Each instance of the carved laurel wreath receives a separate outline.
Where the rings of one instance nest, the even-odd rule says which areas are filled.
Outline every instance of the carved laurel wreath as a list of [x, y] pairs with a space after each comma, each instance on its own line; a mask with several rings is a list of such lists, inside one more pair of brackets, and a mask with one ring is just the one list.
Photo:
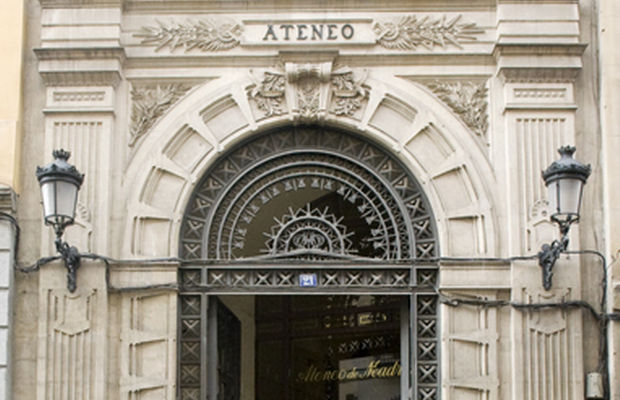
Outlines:
[[378, 22], [374, 24], [373, 29], [377, 37], [377, 43], [382, 46], [389, 49], [408, 50], [413, 50], [420, 46], [430, 49], [434, 47], [445, 47], [449, 44], [462, 48], [461, 42], [468, 40], [472, 41], [477, 39], [474, 35], [484, 32], [474, 23], [459, 23], [461, 16], [459, 15], [449, 20], [445, 16], [433, 19], [428, 16], [420, 18], [414, 15], [409, 15], [401, 18], [394, 22]]
[[243, 31], [243, 27], [237, 23], [226, 19], [221, 20], [209, 19], [202, 19], [198, 21], [182, 23], [174, 23], [168, 26], [159, 21], [157, 27], [143, 27], [141, 32], [134, 34], [134, 36], [143, 38], [142, 44], [156, 46], [155, 52], [167, 47], [172, 51], [180, 47], [184, 48], [185, 52], [195, 49], [206, 52], [227, 50], [236, 47], [240, 42], [240, 37]]
[[[389, 49], [404, 50], [414, 50], [421, 46], [429, 49], [451, 45], [462, 48], [461, 42], [477, 40], [475, 35], [485, 32], [474, 23], [461, 23], [461, 14], [449, 19], [445, 15], [439, 18], [434, 18], [426, 16], [407, 15], [393, 21], [383, 21], [375, 22], [372, 28], [376, 36], [376, 42], [381, 46]], [[231, 49], [239, 45], [244, 26], [229, 19], [204, 18], [197, 21], [188, 21], [184, 23], [174, 22], [167, 25], [157, 20], [157, 26], [142, 27], [141, 31], [133, 36], [143, 38], [141, 44], [156, 46], [155, 52], [168, 47], [172, 52], [181, 46], [186, 52], [196, 49], [205, 52], [221, 51]]]

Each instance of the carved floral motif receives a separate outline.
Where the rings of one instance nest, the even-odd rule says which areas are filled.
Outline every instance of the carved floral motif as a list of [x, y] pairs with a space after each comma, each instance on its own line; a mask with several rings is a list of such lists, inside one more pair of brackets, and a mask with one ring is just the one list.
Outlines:
[[467, 81], [461, 82], [442, 82], [436, 81], [427, 85], [438, 97], [452, 109], [475, 134], [481, 137], [485, 136], [488, 128], [487, 101], [487, 89], [484, 82], [483, 83]]
[[298, 111], [301, 119], [309, 121], [317, 118], [320, 110], [320, 97], [321, 93], [320, 89], [321, 83], [317, 77], [307, 77], [297, 82], [297, 89]]
[[248, 97], [254, 100], [260, 110], [264, 112], [266, 117], [269, 117], [275, 115], [280, 115], [286, 113], [283, 103], [285, 91], [285, 81], [284, 74], [282, 73], [271, 71], [266, 71], [261, 81], [257, 81], [248, 91]]
[[179, 100], [190, 88], [187, 84], [173, 84], [155, 85], [140, 87], [133, 87], [131, 93], [133, 103], [132, 108], [129, 146], [133, 146], [139, 138], [145, 134], [164, 113], [167, 109]]
[[353, 72], [349, 70], [345, 70], [344, 72], [333, 72], [331, 80], [332, 88], [332, 92], [335, 99], [335, 106], [332, 111], [335, 115], [343, 115], [352, 116], [362, 106], [362, 102], [368, 95], [368, 90], [362, 86], [366, 76], [355, 82]]
[[382, 46], [389, 49], [408, 50], [414, 50], [420, 46], [422, 46], [430, 50], [435, 47], [445, 47], [450, 44], [462, 49], [461, 42], [469, 40], [472, 41], [476, 40], [475, 35], [484, 32], [474, 23], [459, 23], [461, 14], [449, 20], [445, 15], [442, 18], [434, 19], [428, 16], [420, 18], [414, 15], [408, 15], [401, 18], [394, 22], [376, 22], [372, 28], [377, 37], [377, 43]]
[[330, 111], [336, 115], [353, 116], [357, 110], [361, 108], [363, 100], [368, 97], [368, 90], [363, 84], [366, 78], [366, 74], [360, 79], [356, 79], [352, 70], [343, 66], [332, 72], [331, 64], [327, 63], [319, 64], [287, 64], [283, 67], [279, 66], [272, 70], [265, 72], [261, 80], [254, 78], [255, 82], [249, 89], [247, 93], [249, 98], [256, 102], [257, 107], [264, 113], [265, 117], [284, 114], [287, 112], [285, 104], [287, 86], [293, 89], [294, 97], [294, 111], [297, 117], [305, 121], [311, 121], [317, 119], [321, 111], [321, 98], [331, 92], [333, 99], [333, 105]]
[[243, 29], [241, 25], [226, 19], [204, 19], [194, 22], [178, 23], [174, 23], [168, 26], [157, 20], [159, 26], [153, 27], [143, 27], [141, 32], [134, 35], [134, 36], [143, 38], [142, 44], [157, 46], [155, 52], [167, 47], [172, 51], [180, 47], [184, 48], [185, 52], [195, 49], [205, 52], [209, 52], [227, 50], [238, 46]]

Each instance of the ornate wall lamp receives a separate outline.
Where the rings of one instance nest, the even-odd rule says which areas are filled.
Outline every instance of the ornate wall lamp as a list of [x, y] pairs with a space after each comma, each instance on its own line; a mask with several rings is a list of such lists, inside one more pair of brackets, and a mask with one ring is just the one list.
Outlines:
[[558, 224], [561, 236], [561, 240], [555, 240], [550, 244], [544, 244], [538, 255], [540, 265], [542, 269], [543, 284], [544, 290], [550, 290], [552, 282], [553, 267], [560, 254], [566, 250], [569, 242], [568, 235], [571, 224], [578, 221], [580, 216], [579, 212], [581, 203], [584, 184], [591, 172], [591, 165], [585, 165], [571, 157], [577, 148], [570, 146], [564, 146], [557, 149], [561, 156], [559, 160], [553, 162], [542, 174], [548, 193], [548, 198], [552, 212], [550, 219]]
[[70, 292], [74, 292], [76, 288], [76, 272], [80, 265], [80, 257], [77, 248], [62, 241], [62, 236], [66, 227], [74, 223], [78, 192], [83, 181], [84, 177], [75, 167], [67, 162], [70, 156], [69, 151], [61, 150], [53, 150], [54, 161], [43, 167], [37, 167], [36, 173], [41, 189], [45, 224], [53, 226], [56, 236], [55, 244], [57, 250], [61, 255], [67, 269], [67, 287]]

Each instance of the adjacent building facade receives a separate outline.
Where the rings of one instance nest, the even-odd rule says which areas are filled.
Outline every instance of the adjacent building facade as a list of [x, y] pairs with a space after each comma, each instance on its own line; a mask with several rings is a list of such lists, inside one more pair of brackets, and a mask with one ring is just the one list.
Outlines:
[[[6, 348], [0, 366], [7, 398], [22, 399], [406, 399], [555, 399], [620, 398], [616, 376], [619, 338], [615, 312], [620, 307], [615, 256], [619, 247], [615, 181], [617, 60], [614, 40], [620, 11], [614, 2], [587, 0], [352, 1], [348, 2], [137, 0], [32, 0], [11, 9], [15, 26], [1, 44], [23, 41], [24, 47], [6, 53], [23, 65], [1, 77], [7, 103], [0, 102], [2, 137], [1, 299], [0, 344]], [[53, 230], [43, 225], [35, 167], [51, 162], [52, 149], [70, 150], [70, 160], [85, 176], [73, 224], [63, 238], [83, 252], [75, 292], [68, 291], [64, 263], [58, 259], [29, 270], [26, 266], [55, 253]], [[577, 158], [593, 167], [584, 194], [580, 223], [571, 227], [569, 251], [556, 262], [551, 290], [544, 290], [537, 252], [560, 235], [552, 222], [541, 171], [558, 158], [557, 148], [574, 144]]]

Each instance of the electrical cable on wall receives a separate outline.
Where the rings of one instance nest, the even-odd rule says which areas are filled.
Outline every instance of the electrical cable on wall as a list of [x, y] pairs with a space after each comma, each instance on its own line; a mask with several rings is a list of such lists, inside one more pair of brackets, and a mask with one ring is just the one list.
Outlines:
[[[601, 283], [602, 294], [599, 306], [600, 311], [586, 301], [578, 300], [544, 303], [520, 303], [507, 300], [497, 300], [462, 298], [443, 294], [437, 285], [432, 287], [438, 298], [440, 303], [450, 307], [470, 306], [475, 307], [489, 307], [498, 308], [509, 307], [522, 312], [531, 312], [552, 309], [581, 309], [586, 311], [599, 323], [599, 343], [598, 372], [604, 376], [606, 399], [608, 398], [609, 389], [607, 352], [608, 348], [607, 328], [609, 321], [620, 321], [620, 313], [606, 313], [607, 291], [607, 263], [603, 254], [595, 250], [582, 250], [580, 251], [564, 251], [565, 254], [586, 255], [595, 255], [600, 259], [603, 272], [603, 277]], [[170, 257], [143, 259], [118, 259], [91, 253], [79, 253], [79, 257], [101, 261], [105, 264], [105, 276], [106, 286], [109, 291], [118, 293], [151, 290], [167, 290], [178, 291], [179, 287], [176, 282], [125, 287], [115, 287], [110, 280], [110, 273], [111, 263], [118, 264], [148, 264], [171, 263], [221, 263], [217, 260], [187, 260], [175, 257]], [[533, 260], [538, 259], [538, 254], [529, 256], [518, 256], [505, 258], [493, 257], [439, 257], [421, 260], [399, 260], [399, 263], [415, 265], [421, 263], [439, 265], [443, 262], [510, 263], [516, 261]], [[30, 266], [20, 266], [17, 261], [17, 253], [19, 244], [20, 228], [15, 218], [8, 213], [0, 212], [0, 220], [5, 220], [11, 223], [15, 231], [15, 240], [13, 254], [15, 270], [27, 274], [38, 271], [42, 267], [50, 263], [62, 259], [61, 255], [40, 258]], [[278, 263], [286, 263], [284, 259]]]

